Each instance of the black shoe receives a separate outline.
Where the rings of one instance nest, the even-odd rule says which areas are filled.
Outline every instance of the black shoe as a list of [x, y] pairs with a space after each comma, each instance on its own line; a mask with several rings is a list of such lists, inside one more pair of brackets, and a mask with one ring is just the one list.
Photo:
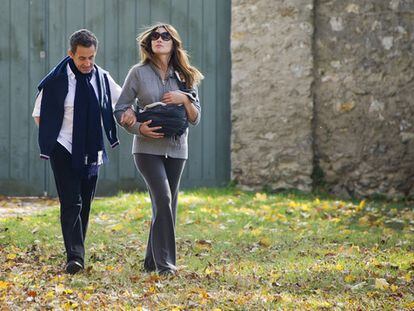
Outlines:
[[75, 274], [84, 268], [82, 264], [79, 262], [75, 260], [70, 260], [67, 264], [65, 268], [65, 271], [69, 274]]

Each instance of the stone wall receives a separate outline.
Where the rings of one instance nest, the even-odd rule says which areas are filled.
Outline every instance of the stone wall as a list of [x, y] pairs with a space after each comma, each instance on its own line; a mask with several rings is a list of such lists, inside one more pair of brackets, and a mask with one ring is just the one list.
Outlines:
[[356, 1], [332, 0], [319, 2], [316, 12], [315, 60], [315, 148], [317, 164], [323, 173], [325, 181], [333, 192], [345, 195], [366, 196], [381, 194], [391, 197], [414, 194], [414, 96], [414, 0], [374, 0]]
[[295, 0], [287, 1], [232, 0], [232, 177], [239, 184], [247, 188], [288, 189], [310, 190], [313, 183], [323, 181], [329, 190], [342, 196], [354, 195], [360, 197], [381, 194], [390, 197], [410, 196], [414, 195], [414, 32], [414, 2], [410, 0]]
[[265, 0], [236, 0], [232, 6], [232, 125], [232, 178], [246, 188], [260, 188], [265, 187], [269, 189], [295, 188], [307, 191], [311, 189], [311, 176], [313, 159], [312, 144], [312, 129], [311, 122], [313, 111], [312, 95], [311, 91], [313, 62], [312, 55], [312, 0], [269, 1]]

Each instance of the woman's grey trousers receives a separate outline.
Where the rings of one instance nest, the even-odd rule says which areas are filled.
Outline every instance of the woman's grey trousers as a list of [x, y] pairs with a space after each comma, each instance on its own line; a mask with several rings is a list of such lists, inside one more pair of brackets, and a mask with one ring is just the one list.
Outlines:
[[158, 273], [175, 272], [176, 268], [175, 224], [176, 217], [177, 201], [178, 196], [180, 179], [185, 165], [185, 159], [180, 159], [157, 155], [139, 153], [134, 155], [135, 164], [145, 181], [151, 198], [152, 206], [152, 219], [145, 259], [144, 264], [144, 268], [148, 271], [157, 271]]

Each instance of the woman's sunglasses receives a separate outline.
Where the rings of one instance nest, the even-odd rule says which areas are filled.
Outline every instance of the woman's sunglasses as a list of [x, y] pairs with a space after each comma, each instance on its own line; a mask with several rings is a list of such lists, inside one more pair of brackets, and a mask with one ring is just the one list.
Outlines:
[[151, 33], [150, 37], [152, 41], [158, 40], [161, 37], [163, 41], [168, 41], [172, 39], [172, 37], [170, 33], [168, 32], [164, 32], [160, 33], [155, 31]]

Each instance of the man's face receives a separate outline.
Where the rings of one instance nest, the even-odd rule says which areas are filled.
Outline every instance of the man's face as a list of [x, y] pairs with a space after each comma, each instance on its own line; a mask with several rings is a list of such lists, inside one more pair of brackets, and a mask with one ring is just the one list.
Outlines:
[[97, 51], [95, 46], [93, 44], [89, 47], [83, 47], [85, 46], [78, 45], [74, 54], [71, 50], [68, 51], [68, 55], [72, 58], [77, 68], [81, 73], [86, 74], [90, 73], [93, 69], [93, 67], [95, 62], [95, 58]]

